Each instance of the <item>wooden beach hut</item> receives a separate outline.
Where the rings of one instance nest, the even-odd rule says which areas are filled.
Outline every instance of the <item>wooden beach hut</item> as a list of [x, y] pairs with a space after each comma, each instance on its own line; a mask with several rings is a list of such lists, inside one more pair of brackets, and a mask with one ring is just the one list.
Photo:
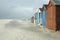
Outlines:
[[46, 16], [46, 25], [48, 29], [53, 30], [55, 31], [60, 30], [60, 0], [50, 0], [48, 5], [44, 5], [46, 6], [46, 13], [47, 11]]

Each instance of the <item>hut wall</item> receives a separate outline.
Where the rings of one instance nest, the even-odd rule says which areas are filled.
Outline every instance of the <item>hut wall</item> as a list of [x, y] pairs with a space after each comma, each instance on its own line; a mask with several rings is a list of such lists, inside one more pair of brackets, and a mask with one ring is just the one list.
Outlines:
[[45, 28], [46, 26], [46, 10], [44, 9], [42, 13], [42, 24]]
[[35, 21], [37, 25], [39, 22], [39, 13], [36, 13], [35, 16]]
[[58, 29], [56, 27], [56, 7], [52, 5], [53, 6], [48, 6], [47, 9], [46, 19], [47, 17], [46, 21], [47, 19], [46, 25], [48, 29], [54, 30]]

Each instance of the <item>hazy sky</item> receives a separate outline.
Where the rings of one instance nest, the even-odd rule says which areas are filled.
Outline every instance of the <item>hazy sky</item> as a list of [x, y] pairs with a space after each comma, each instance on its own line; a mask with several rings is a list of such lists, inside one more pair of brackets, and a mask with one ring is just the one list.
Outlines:
[[48, 3], [48, 0], [0, 0], [0, 18], [20, 18], [18, 19], [30, 18], [33, 14], [34, 11], [40, 7], [42, 7], [43, 3]]

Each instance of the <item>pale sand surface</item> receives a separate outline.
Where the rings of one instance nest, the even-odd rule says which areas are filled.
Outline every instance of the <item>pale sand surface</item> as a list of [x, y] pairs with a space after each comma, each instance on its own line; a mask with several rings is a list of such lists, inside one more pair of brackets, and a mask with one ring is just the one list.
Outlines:
[[[31, 23], [27, 21], [18, 20], [6, 19], [0, 19], [0, 40], [60, 40], [60, 36], [59, 33], [55, 33], [45, 32], [40, 31], [40, 27], [38, 27], [38, 26]], [[58, 35], [57, 36], [57, 34], [58, 34]]]

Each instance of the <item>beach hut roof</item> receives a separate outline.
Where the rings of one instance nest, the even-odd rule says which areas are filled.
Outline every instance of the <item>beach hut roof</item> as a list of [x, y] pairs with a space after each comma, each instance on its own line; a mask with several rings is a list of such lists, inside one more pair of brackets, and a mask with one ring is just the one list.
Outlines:
[[56, 5], [60, 5], [60, 0], [49, 0], [52, 2]]
[[[56, 5], [60, 5], [60, 0], [50, 0], [49, 3], [51, 1], [52, 2]], [[44, 4], [46, 6], [49, 4]]]

